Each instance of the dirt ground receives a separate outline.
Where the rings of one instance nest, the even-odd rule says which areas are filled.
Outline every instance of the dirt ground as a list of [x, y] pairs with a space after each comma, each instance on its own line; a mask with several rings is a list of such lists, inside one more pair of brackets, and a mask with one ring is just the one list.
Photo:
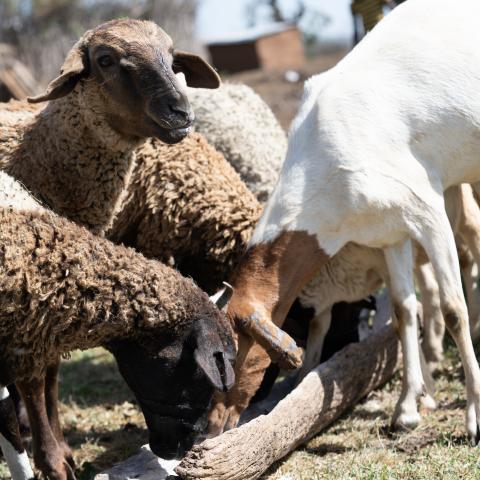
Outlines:
[[299, 72], [300, 76], [299, 81], [292, 83], [285, 80], [285, 76], [282, 72], [275, 73], [260, 71], [251, 71], [237, 74], [225, 77], [226, 80], [236, 83], [245, 83], [254, 89], [266, 102], [279, 120], [283, 128], [287, 130], [296, 113], [302, 94], [304, 81], [314, 74], [327, 70], [333, 66], [345, 55], [346, 51], [339, 51], [337, 52], [325, 54], [313, 59], [309, 60]]
[[[400, 381], [398, 375], [382, 389], [374, 392], [324, 432], [271, 468], [263, 478], [267, 480], [364, 479], [480, 479], [480, 452], [467, 444], [464, 428], [465, 395], [463, 374], [455, 347], [449, 346], [446, 359], [437, 377], [437, 392], [438, 410], [424, 413], [422, 425], [414, 431], [392, 434], [388, 428], [393, 409], [400, 392]], [[73, 450], [78, 469], [77, 480], [91, 480], [95, 474], [132, 455], [147, 439], [146, 427], [137, 403], [119, 375], [111, 355], [100, 348], [84, 352], [74, 352], [71, 358], [62, 364], [60, 389], [62, 421], [67, 440]], [[231, 81], [248, 83], [266, 100], [280, 120], [286, 130], [294, 115], [301, 97], [303, 79], [332, 66], [344, 55], [338, 52], [310, 61], [301, 72], [301, 80], [297, 83], [288, 83], [281, 74], [267, 74], [263, 72], [248, 72], [230, 77]], [[0, 479], [10, 478], [4, 462], [0, 466]]]

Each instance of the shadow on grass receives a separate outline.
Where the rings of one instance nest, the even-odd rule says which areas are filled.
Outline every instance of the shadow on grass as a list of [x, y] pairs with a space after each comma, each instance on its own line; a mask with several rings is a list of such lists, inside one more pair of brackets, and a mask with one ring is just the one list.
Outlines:
[[89, 456], [89, 460], [85, 461], [78, 465], [75, 472], [77, 480], [91, 480], [94, 475], [131, 456], [138, 452], [139, 448], [143, 445], [148, 442], [148, 434], [147, 430], [128, 423], [122, 428], [109, 431], [104, 431], [98, 432], [94, 430], [87, 433], [72, 428], [63, 430], [70, 446], [75, 450], [81, 448], [88, 443], [92, 448], [96, 448], [104, 450], [96, 456], [93, 451]]
[[321, 443], [312, 447], [306, 447], [302, 448], [303, 451], [310, 454], [314, 454], [319, 456], [323, 456], [331, 453], [340, 454], [348, 452], [354, 450], [350, 447], [346, 447], [345, 445], [338, 443], [334, 443], [328, 442], [330, 443]]
[[384, 411], [380, 410], [371, 411], [366, 409], [361, 408], [357, 408], [350, 412], [348, 416], [350, 419], [373, 420], [378, 419], [385, 420], [389, 420], [390, 416]]
[[127, 386], [119, 373], [113, 357], [105, 350], [98, 348], [82, 352], [74, 352], [69, 360], [62, 361], [60, 372], [60, 387], [59, 396], [61, 401], [66, 404], [76, 403], [81, 406], [91, 406], [107, 404], [121, 404], [126, 401], [136, 403], [134, 395]]

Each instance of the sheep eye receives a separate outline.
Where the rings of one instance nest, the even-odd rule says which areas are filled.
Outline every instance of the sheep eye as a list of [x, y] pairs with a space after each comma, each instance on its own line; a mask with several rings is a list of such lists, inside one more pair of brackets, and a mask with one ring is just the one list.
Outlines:
[[99, 66], [105, 68], [113, 65], [114, 63], [113, 58], [109, 55], [102, 55], [102, 56], [98, 58], [97, 62]]

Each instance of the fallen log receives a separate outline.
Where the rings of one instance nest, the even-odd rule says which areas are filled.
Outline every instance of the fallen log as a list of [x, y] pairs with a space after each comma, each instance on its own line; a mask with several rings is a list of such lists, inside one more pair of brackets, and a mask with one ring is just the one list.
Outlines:
[[271, 465], [317, 434], [373, 390], [381, 386], [391, 378], [400, 365], [400, 346], [394, 329], [387, 325], [360, 342], [348, 346], [310, 372], [294, 390], [276, 405], [268, 415], [262, 415], [244, 424], [217, 437], [205, 441], [192, 449], [175, 470], [183, 479], [230, 480], [257, 479]]

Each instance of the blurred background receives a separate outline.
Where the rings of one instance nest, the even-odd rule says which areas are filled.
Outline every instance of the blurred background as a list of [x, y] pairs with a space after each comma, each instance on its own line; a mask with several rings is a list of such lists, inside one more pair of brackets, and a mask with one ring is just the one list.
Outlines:
[[349, 42], [351, 35], [351, 23], [348, 0], [228, 0], [118, 0], [1, 0], [0, 5], [0, 41], [15, 46], [21, 60], [34, 71], [39, 82], [48, 81], [57, 71], [65, 54], [73, 43], [85, 30], [111, 18], [126, 16], [136, 18], [152, 19], [163, 27], [174, 39], [179, 47], [198, 51], [208, 42], [228, 39], [233, 33], [240, 37], [243, 32], [247, 36], [249, 28], [282, 22], [298, 24], [308, 45], [312, 47], [321, 42]]
[[[102, 0], [0, 0], [0, 101], [6, 101], [10, 98], [23, 98], [37, 92], [56, 76], [68, 50], [86, 30], [112, 18], [127, 17], [150, 19], [162, 26], [173, 38], [177, 48], [197, 52], [207, 57], [227, 80], [242, 82], [251, 86], [264, 98], [278, 116], [284, 128], [288, 127], [301, 95], [301, 86], [305, 78], [332, 66], [352, 47], [355, 38], [361, 36], [361, 31], [354, 31], [354, 25], [361, 30], [363, 25], [352, 16], [351, 0]], [[352, 3], [379, 4], [384, 9], [389, 2], [379, 0], [356, 0]]]

